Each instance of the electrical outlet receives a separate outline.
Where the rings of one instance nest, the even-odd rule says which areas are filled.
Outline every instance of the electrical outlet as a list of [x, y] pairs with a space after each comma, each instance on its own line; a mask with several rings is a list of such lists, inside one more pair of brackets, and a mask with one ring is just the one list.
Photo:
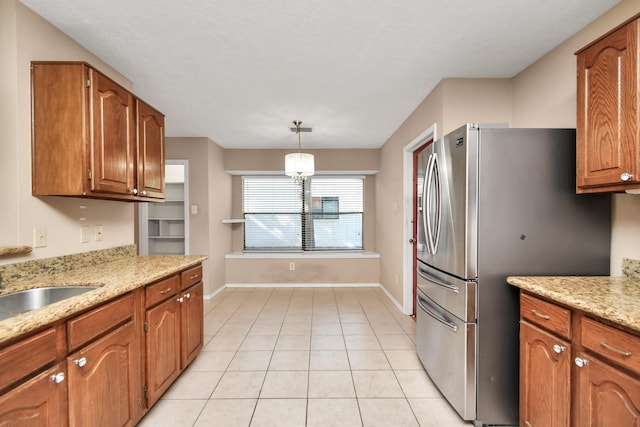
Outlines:
[[42, 247], [46, 247], [47, 245], [47, 233], [45, 228], [35, 228], [34, 231], [34, 247], [37, 248]]
[[292, 271], [295, 270], [295, 263], [293, 262], [292, 261], [289, 265], [289, 269]]
[[96, 225], [94, 230], [95, 236], [95, 241], [102, 241], [103, 239], [103, 229], [102, 225]]
[[89, 241], [89, 227], [87, 226], [81, 226], [81, 243], [88, 243]]

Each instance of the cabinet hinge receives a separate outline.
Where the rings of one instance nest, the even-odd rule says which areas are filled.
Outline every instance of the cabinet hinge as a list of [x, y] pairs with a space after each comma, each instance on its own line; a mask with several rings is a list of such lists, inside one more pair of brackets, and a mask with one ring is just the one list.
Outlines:
[[148, 387], [145, 386], [144, 389], [144, 396], [147, 401], [149, 400], [149, 396]]
[[145, 321], [144, 324], [144, 329], [145, 333], [147, 333], [149, 328], [148, 322]]
[[91, 87], [91, 79], [87, 79], [86, 82], [86, 87], [89, 88]]
[[93, 170], [89, 169], [87, 171], [87, 176], [88, 180], [92, 180], [92, 171]]

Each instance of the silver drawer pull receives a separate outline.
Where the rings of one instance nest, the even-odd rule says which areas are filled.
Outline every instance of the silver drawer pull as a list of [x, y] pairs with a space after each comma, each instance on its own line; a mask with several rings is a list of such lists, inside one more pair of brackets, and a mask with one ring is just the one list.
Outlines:
[[554, 352], [558, 354], [559, 354], [565, 351], [565, 346], [558, 344], [554, 344], [553, 347]]
[[550, 320], [551, 316], [539, 313], [538, 311], [532, 309], [531, 312], [533, 315], [546, 320]]
[[170, 287], [164, 290], [160, 291], [160, 294], [165, 294], [171, 291], [172, 288]]
[[196, 274], [197, 275], [190, 276], [190, 280], [191, 278], [192, 280], [197, 278], [200, 276]]
[[628, 357], [627, 358], [632, 356], [632, 353], [628, 351], [622, 350], [610, 345], [603, 341], [601, 341], [600, 344], [603, 348], [610, 350], [619, 354], [624, 357]]
[[51, 380], [57, 384], [59, 384], [64, 381], [65, 377], [65, 376], [64, 372], [60, 372], [54, 375], [51, 375]]

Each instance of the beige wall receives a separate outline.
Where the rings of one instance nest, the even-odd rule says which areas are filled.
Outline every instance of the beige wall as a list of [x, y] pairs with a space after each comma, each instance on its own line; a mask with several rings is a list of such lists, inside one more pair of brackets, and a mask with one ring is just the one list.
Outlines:
[[[437, 124], [437, 135], [441, 136], [466, 122], [507, 122], [513, 127], [575, 127], [576, 103], [576, 72], [575, 51], [640, 11], [640, 3], [636, 0], [625, 0], [512, 79], [445, 79], [437, 85], [381, 148], [381, 159], [380, 172], [377, 176], [376, 201], [376, 226], [377, 250], [381, 255], [381, 283], [397, 301], [402, 301], [403, 285], [395, 279], [402, 276], [403, 222], [411, 213], [404, 212], [399, 215], [393, 206], [401, 206], [402, 184], [402, 148], [432, 125]], [[622, 257], [640, 258], [640, 196], [614, 195], [613, 210], [614, 214], [611, 255], [611, 275], [620, 275]]]
[[203, 271], [205, 287], [205, 294], [209, 294], [224, 285], [225, 277], [224, 255], [231, 249], [231, 230], [222, 224], [222, 219], [229, 216], [231, 203], [231, 177], [223, 171], [223, 149], [207, 138], [166, 138], [166, 156], [169, 160], [188, 160], [189, 206], [197, 205], [197, 214], [189, 214], [189, 253], [207, 255], [209, 258], [203, 262]]
[[[576, 61], [574, 52], [631, 17], [640, 12], [640, 0], [625, 0], [522, 72], [513, 79], [513, 125], [519, 127], [576, 127]], [[611, 253], [611, 275], [622, 275], [622, 258], [640, 259], [640, 195], [615, 194], [613, 198], [613, 219]]]
[[403, 251], [408, 243], [404, 239], [404, 221], [411, 221], [411, 212], [404, 212], [403, 173], [403, 148], [429, 127], [435, 124], [438, 137], [468, 122], [489, 123], [511, 123], [511, 82], [507, 79], [443, 79], [381, 148], [381, 163], [380, 172], [377, 177], [376, 196], [376, 228], [377, 250], [381, 255], [381, 283], [397, 301], [403, 301]]
[[[0, 264], [12, 263], [35, 259], [89, 251], [134, 243], [134, 207], [129, 203], [73, 198], [47, 197], [36, 198], [31, 196], [30, 71], [30, 60], [77, 60], [87, 61], [127, 88], [132, 90], [132, 83], [105, 63], [28, 9], [16, 0], [1, 0], [0, 5], [0, 30], [1, 34], [0, 67], [2, 90], [0, 97], [0, 228], [0, 245], [33, 245], [33, 228], [45, 228], [47, 232], [48, 247], [34, 249], [31, 254], [0, 258]], [[99, 225], [104, 227], [104, 241], [80, 244], [80, 225]]]
[[[370, 259], [323, 257], [302, 257], [294, 255], [286, 258], [277, 257], [269, 260], [247, 256], [226, 259], [226, 283], [329, 283], [335, 280], [335, 283], [379, 283], [379, 258]], [[343, 172], [366, 174], [377, 172], [380, 165], [380, 150], [362, 150], [307, 150], [315, 155], [316, 174]], [[290, 150], [231, 150], [225, 150], [225, 169], [235, 174], [244, 173], [249, 174], [284, 173], [284, 157]], [[365, 211], [363, 229], [363, 242], [365, 251], [376, 251], [375, 211], [376, 179], [375, 175], [367, 175], [365, 179]], [[241, 175], [234, 175], [232, 179], [232, 205], [230, 218], [243, 218]], [[225, 224], [232, 232], [232, 252], [241, 252], [243, 248], [243, 224]], [[290, 262], [300, 263], [300, 267], [293, 272], [289, 270]]]

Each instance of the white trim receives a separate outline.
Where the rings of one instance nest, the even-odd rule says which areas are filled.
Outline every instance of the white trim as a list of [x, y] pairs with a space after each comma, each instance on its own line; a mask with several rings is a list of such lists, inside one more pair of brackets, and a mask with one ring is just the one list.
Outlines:
[[210, 300], [225, 289], [227, 287], [226, 285], [222, 285], [214, 291], [212, 293], [204, 295], [204, 299], [206, 300]]
[[367, 259], [380, 258], [380, 254], [376, 252], [326, 252], [309, 251], [305, 252], [237, 252], [226, 254], [224, 259], [272, 259], [293, 258], [302, 259], [306, 258], [321, 259]]
[[404, 314], [408, 315], [412, 313], [413, 307], [413, 245], [408, 242], [412, 238], [413, 202], [413, 152], [418, 148], [428, 141], [437, 139], [437, 133], [436, 122], [406, 145], [403, 147], [403, 193], [404, 197], [403, 210], [404, 223], [403, 228], [403, 302], [401, 310]]
[[380, 287], [385, 294], [390, 300], [398, 309], [400, 312], [406, 315], [408, 315], [408, 313], [405, 313], [403, 308], [401, 304], [389, 293], [385, 287], [381, 285]]
[[[269, 171], [253, 170], [226, 170], [225, 172], [231, 175], [238, 176], [244, 176], [242, 175], [251, 176], [259, 176], [263, 175], [280, 176], [284, 176], [284, 170], [273, 170]], [[314, 175], [334, 175], [338, 176], [343, 175], [375, 175], [380, 171], [376, 170], [334, 170], [320, 171], [316, 170]]]
[[360, 287], [382, 287], [380, 283], [226, 283], [224, 287], [235, 288], [289, 288], [293, 287], [298, 288], [312, 288], [316, 287], [321, 288], [337, 288]]

